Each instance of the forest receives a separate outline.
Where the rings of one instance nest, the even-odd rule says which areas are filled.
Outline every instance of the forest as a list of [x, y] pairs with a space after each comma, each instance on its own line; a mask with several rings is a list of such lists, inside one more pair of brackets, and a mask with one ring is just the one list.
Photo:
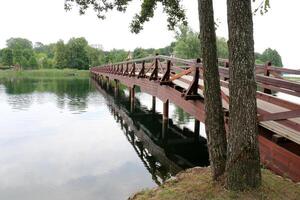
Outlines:
[[[175, 32], [175, 41], [165, 47], [157, 49], [151, 48], [144, 48], [138, 47], [131, 51], [120, 49], [113, 49], [109, 51], [102, 50], [101, 45], [91, 45], [84, 37], [76, 38], [72, 38], [66, 42], [60, 40], [55, 43], [48, 44], [44, 44], [41, 42], [33, 42], [24, 38], [11, 38], [6, 41], [6, 48], [0, 49], [0, 64], [1, 68], [10, 68], [10, 66], [19, 66], [23, 69], [39, 69], [56, 68], [60, 69], [65, 68], [84, 69], [88, 69], [93, 66], [97, 66], [108, 63], [113, 63], [123, 61], [129, 58], [141, 58], [157, 54], [170, 56], [172, 55], [181, 58], [191, 59], [194, 58], [201, 57], [201, 48], [198, 37], [199, 33], [186, 26], [179, 26]], [[281, 57], [275, 49], [268, 48], [262, 53], [255, 53], [257, 64], [262, 64], [271, 61], [274, 66], [283, 67]], [[219, 58], [228, 58], [228, 50], [226, 38], [217, 38], [217, 52]]]

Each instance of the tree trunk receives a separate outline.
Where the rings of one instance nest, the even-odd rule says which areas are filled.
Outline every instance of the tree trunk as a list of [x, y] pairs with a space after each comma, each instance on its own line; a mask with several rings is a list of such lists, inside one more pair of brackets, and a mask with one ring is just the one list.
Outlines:
[[210, 158], [210, 163], [212, 171], [212, 176], [214, 180], [218, 180], [224, 173], [226, 165], [226, 135], [224, 123], [224, 118], [222, 106], [220, 86], [220, 79], [218, 69], [217, 51], [214, 18], [213, 4], [212, 0], [198, 0], [198, 6], [200, 26], [200, 30], [201, 50], [203, 59], [204, 73], [204, 85], [205, 107], [206, 117], [205, 121], [206, 133], [208, 141], [208, 146]]
[[259, 151], [257, 136], [258, 136], [257, 121], [256, 88], [254, 61], [255, 63], [254, 54], [253, 26], [251, 6], [251, 0], [227, 0], [227, 4], [229, 39], [229, 51], [230, 81], [229, 85], [230, 95], [229, 133], [228, 140], [226, 172], [227, 178], [226, 182], [229, 190], [243, 190], [247, 188], [255, 188], [261, 185], [261, 177]]

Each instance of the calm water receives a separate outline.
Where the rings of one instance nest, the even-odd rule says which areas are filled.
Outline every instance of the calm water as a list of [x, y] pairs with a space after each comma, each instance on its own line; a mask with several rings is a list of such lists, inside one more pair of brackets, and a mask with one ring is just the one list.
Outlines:
[[193, 130], [194, 120], [175, 106], [170, 107], [170, 116], [174, 119], [166, 133], [162, 127], [161, 117], [159, 113], [162, 109], [162, 103], [157, 101], [157, 113], [151, 114], [152, 97], [146, 94], [137, 93], [136, 108], [134, 112], [130, 112], [128, 100], [128, 93], [126, 89], [121, 90], [118, 98], [114, 98], [113, 91], [96, 89], [93, 83], [88, 79], [79, 80], [73, 79], [65, 80], [8, 80], [0, 82], [0, 177], [0, 199], [7, 200], [78, 200], [111, 200], [125, 199], [131, 194], [142, 189], [155, 186], [184, 168], [196, 165], [204, 166], [208, 164], [205, 138], [197, 137], [184, 126]]

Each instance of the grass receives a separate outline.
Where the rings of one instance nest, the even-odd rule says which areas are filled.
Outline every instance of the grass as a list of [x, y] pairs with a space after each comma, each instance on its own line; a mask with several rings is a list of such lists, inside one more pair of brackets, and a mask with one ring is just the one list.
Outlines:
[[159, 188], [143, 190], [128, 199], [135, 200], [203, 200], [201, 199], [222, 200], [238, 199], [249, 200], [296, 200], [300, 199], [300, 185], [292, 182], [291, 181], [276, 175], [266, 169], [262, 169], [262, 186], [258, 189], [241, 192], [234, 192], [226, 190], [222, 185], [215, 183], [211, 180], [209, 168], [194, 168], [178, 174], [175, 179], [168, 181]]
[[52, 78], [50, 79], [70, 78], [88, 78], [89, 74], [89, 70], [66, 69], [38, 69], [36, 70], [23, 70], [19, 71], [11, 70], [0, 70], [0, 79], [9, 78], [9, 79], [14, 78], [19, 78], [38, 79], [47, 79]]

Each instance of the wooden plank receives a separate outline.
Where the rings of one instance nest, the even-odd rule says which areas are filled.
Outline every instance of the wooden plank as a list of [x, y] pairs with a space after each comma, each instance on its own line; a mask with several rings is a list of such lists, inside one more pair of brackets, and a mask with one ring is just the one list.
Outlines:
[[291, 110], [295, 110], [300, 109], [300, 105], [298, 104], [287, 101], [273, 96], [271, 95], [260, 92], [257, 92], [256, 96], [257, 98], [268, 102], [274, 104]]
[[256, 80], [261, 83], [269, 85], [272, 85], [277, 87], [286, 89], [291, 90], [298, 92], [300, 92], [300, 85], [299, 83], [293, 82], [286, 80], [276, 78], [272, 77], [268, 77], [261, 75], [256, 75]]
[[190, 73], [193, 71], [193, 68], [188, 68], [190, 69], [180, 72], [182, 73], [176, 74], [176, 75], [171, 77], [170, 80], [171, 81], [173, 81], [180, 78], [181, 77]]
[[273, 121], [285, 119], [300, 117], [300, 108], [299, 110], [295, 110], [283, 112], [276, 113], [264, 114], [263, 114], [258, 117], [258, 121], [268, 121], [273, 120]]

